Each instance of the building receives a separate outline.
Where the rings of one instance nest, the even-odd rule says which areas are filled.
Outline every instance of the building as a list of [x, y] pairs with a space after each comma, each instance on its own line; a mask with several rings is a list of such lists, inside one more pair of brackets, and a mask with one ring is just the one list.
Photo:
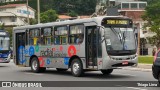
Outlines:
[[33, 18], [34, 20], [35, 16], [35, 10], [28, 6], [28, 9], [26, 4], [7, 4], [9, 5], [0, 6], [0, 23], [5, 23], [3, 24], [7, 27], [19, 26], [26, 25], [27, 23], [27, 18]]
[[[98, 0], [97, 6], [96, 9], [96, 15], [110, 15], [108, 16], [119, 15], [126, 16], [132, 19], [133, 21], [133, 22], [137, 28], [138, 31], [139, 29], [140, 35], [140, 39], [141, 37], [140, 43], [141, 41], [140, 45], [141, 55], [152, 55], [152, 52], [153, 46], [152, 46], [149, 44], [144, 44], [147, 42], [143, 40], [147, 40], [146, 37], [150, 37], [156, 34], [152, 32], [148, 29], [144, 29], [143, 27], [147, 22], [142, 19], [142, 15], [144, 14], [146, 6], [147, 6], [147, 2], [143, 1], [135, 0]], [[117, 10], [117, 14], [116, 12]]]
[[84, 15], [82, 16], [73, 17], [66, 15], [59, 15], [57, 20], [55, 21], [59, 21], [57, 22], [62, 21], [70, 20], [77, 19], [90, 18], [91, 16]]
[[0, 3], [12, 2], [19, 1], [27, 1], [25, 0], [0, 0]]
[[142, 18], [142, 16], [145, 12], [145, 9], [147, 5], [147, 2], [137, 1], [131, 1], [129, 2], [117, 2], [118, 6], [118, 11], [121, 15], [126, 16], [132, 19], [134, 23], [138, 29], [139, 31], [140, 29], [140, 55], [152, 55], [152, 50], [154, 46], [151, 46], [151, 45], [147, 43], [147, 39], [145, 38], [155, 35], [155, 34], [148, 29], [142, 27], [148, 22], [146, 20], [145, 22]]

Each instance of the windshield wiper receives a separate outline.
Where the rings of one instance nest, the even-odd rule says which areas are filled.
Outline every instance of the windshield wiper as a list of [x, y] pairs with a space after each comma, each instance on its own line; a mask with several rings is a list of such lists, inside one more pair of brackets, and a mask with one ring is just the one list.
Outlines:
[[[114, 33], [115, 35], [119, 37], [119, 40], [121, 44], [123, 43], [122, 39], [124, 38], [117, 32], [116, 31], [113, 27], [110, 26], [110, 28]], [[119, 29], [120, 33], [122, 32], [120, 31]]]
[[126, 29], [123, 33], [123, 38], [122, 36], [123, 42], [123, 48], [125, 51], [125, 45], [124, 47], [126, 37], [127, 27]]

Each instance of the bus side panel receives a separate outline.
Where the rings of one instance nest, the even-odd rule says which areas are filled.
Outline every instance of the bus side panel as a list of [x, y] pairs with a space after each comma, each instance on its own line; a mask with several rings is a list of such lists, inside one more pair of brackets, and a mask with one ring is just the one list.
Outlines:
[[30, 56], [34, 55], [37, 56], [40, 63], [40, 66], [43, 67], [61, 68], [69, 68], [69, 64], [70, 56], [71, 58], [72, 54], [74, 54], [78, 56], [80, 56], [78, 57], [83, 59], [81, 59], [84, 67], [84, 69], [86, 65], [85, 56], [84, 43], [81, 44], [83, 45], [61, 45], [43, 46], [39, 45], [35, 46], [27, 46], [25, 47], [26, 53], [26, 61], [25, 66], [29, 66], [30, 60]]

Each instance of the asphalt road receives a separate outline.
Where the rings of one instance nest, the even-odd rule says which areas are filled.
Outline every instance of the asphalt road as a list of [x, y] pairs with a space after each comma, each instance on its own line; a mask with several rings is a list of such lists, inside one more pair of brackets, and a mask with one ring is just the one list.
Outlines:
[[[82, 77], [73, 77], [70, 71], [71, 70], [69, 70], [65, 72], [58, 72], [54, 69], [49, 68], [46, 72], [42, 73], [32, 73], [30, 67], [19, 67], [15, 65], [11, 62], [9, 63], [0, 63], [0, 81], [156, 81], [153, 77], [151, 72], [149, 71], [140, 71], [128, 70], [118, 69], [114, 70], [112, 74], [109, 76], [101, 75], [103, 74], [99, 71], [86, 72], [84, 76]], [[51, 90], [49, 89], [56, 90], [94, 90], [115, 90], [159, 90], [159, 87], [129, 87], [122, 85], [120, 84], [122, 83], [116, 83], [114, 84], [116, 85], [120, 87], [61, 87], [43, 88], [32, 88], [32, 90]], [[13, 89], [17, 90], [17, 88], [7, 88], [8, 89], [15, 90]], [[20, 90], [23, 88], [18, 88]], [[0, 88], [3, 89], [7, 89], [5, 88]], [[26, 89], [28, 88], [24, 88], [22, 89]]]

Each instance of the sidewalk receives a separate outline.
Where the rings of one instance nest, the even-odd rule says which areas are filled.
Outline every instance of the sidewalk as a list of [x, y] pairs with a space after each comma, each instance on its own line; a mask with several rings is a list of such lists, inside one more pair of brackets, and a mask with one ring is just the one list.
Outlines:
[[140, 63], [135, 67], [125, 67], [122, 69], [128, 70], [141, 71], [148, 71], [148, 72], [152, 71], [152, 64], [140, 64]]

